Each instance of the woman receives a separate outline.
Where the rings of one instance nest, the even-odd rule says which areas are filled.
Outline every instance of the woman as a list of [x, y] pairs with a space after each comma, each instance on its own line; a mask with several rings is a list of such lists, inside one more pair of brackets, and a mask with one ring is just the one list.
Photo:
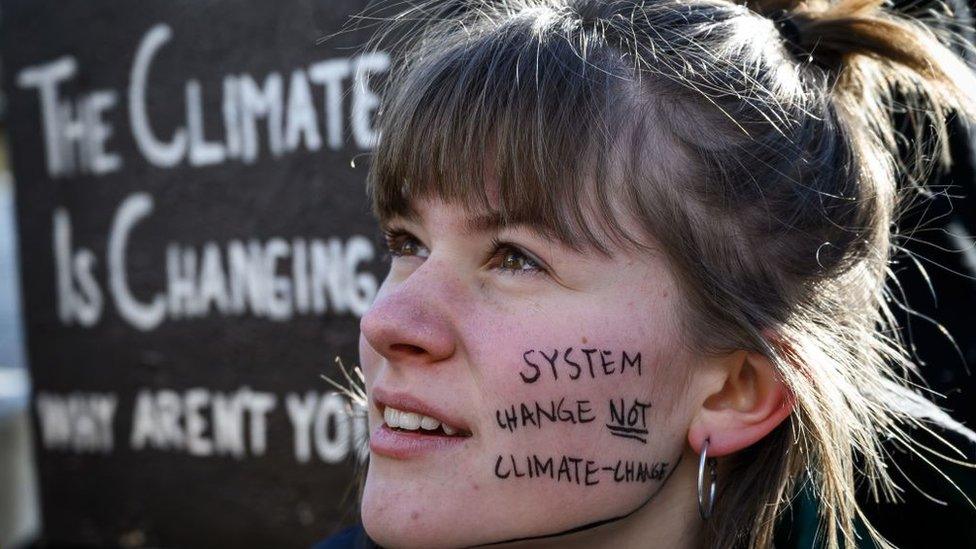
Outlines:
[[[899, 197], [930, 168], [929, 157], [944, 160], [945, 117], [976, 115], [975, 76], [926, 25], [886, 12], [877, 0], [797, 3], [773, 0], [743, 6], [720, 0], [449, 0], [394, 7], [374, 46], [393, 52], [395, 67], [379, 118], [381, 136], [369, 174], [369, 189], [392, 256], [390, 273], [361, 325], [360, 354], [368, 397], [371, 451], [361, 508], [365, 531], [382, 546], [422, 547], [509, 544], [516, 546], [698, 547], [771, 546], [775, 519], [804, 483], [817, 496], [824, 546], [854, 547], [856, 526], [884, 545], [857, 508], [854, 489], [865, 479], [884, 494], [894, 489], [880, 446], [882, 437], [910, 440], [905, 430], [941, 417], [934, 406], [909, 388], [912, 365], [891, 325], [884, 288]], [[898, 141], [890, 120], [896, 104], [920, 132], [934, 126], [934, 139], [917, 139], [908, 162], [897, 162]]]

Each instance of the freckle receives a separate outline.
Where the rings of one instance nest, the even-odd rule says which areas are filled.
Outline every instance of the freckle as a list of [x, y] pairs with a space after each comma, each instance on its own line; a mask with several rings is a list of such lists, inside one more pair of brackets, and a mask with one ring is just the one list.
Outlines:
[[412, 511], [410, 516], [411, 520], [417, 520], [419, 517], [419, 512], [417, 511]]
[[474, 483], [473, 482], [472, 487], [474, 491], [478, 491], [480, 488], [478, 484]]
[[586, 337], [584, 335], [582, 338], [582, 343], [584, 344], [588, 343], [588, 341]]

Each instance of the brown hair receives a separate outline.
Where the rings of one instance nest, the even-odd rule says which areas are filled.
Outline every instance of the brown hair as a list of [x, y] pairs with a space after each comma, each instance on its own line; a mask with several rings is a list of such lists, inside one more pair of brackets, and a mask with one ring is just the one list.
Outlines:
[[[951, 113], [974, 119], [976, 78], [929, 25], [881, 9], [881, 0], [762, 0], [742, 5], [720, 0], [438, 0], [375, 6], [366, 18], [384, 21], [370, 47], [392, 52], [395, 61], [378, 119], [381, 134], [367, 179], [377, 217], [411, 214], [412, 198], [436, 196], [481, 210], [489, 207], [487, 177], [497, 184], [496, 213], [506, 222], [528, 222], [569, 246], [611, 252], [606, 239], [619, 246], [663, 248], [682, 285], [689, 346], [701, 352], [758, 351], [772, 359], [796, 401], [793, 416], [759, 444], [726, 459], [716, 511], [708, 523], [707, 547], [771, 546], [774, 521], [806, 474], [820, 503], [826, 547], [854, 546], [854, 522], [865, 520], [855, 500], [855, 476], [862, 475], [878, 491], [892, 491], [879, 440], [882, 433], [914, 447], [904, 431], [942, 413], [910, 388], [913, 365], [899, 338], [884, 297], [901, 177], [908, 187], [929, 169], [928, 157], [945, 157], [945, 123]], [[917, 128], [936, 127], [935, 136], [915, 140], [909, 162], [899, 162], [892, 113], [898, 104]], [[623, 218], [638, 220], [641, 234], [626, 231]], [[907, 398], [922, 413], [897, 406]], [[887, 545], [868, 524], [874, 541]]]

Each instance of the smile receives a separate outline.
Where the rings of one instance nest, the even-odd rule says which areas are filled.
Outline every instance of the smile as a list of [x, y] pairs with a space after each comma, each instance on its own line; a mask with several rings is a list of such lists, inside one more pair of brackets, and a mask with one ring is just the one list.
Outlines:
[[370, 448], [375, 454], [396, 459], [405, 459], [419, 457], [432, 453], [465, 446], [473, 435], [460, 418], [455, 418], [448, 412], [410, 395], [402, 393], [395, 393], [376, 388], [373, 392], [373, 404], [382, 416], [382, 421], [373, 431], [370, 436]]

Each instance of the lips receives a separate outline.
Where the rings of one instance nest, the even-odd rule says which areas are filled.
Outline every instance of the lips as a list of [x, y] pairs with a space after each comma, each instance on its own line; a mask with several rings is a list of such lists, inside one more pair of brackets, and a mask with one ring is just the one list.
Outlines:
[[383, 416], [384, 420], [371, 434], [370, 441], [371, 450], [377, 454], [397, 459], [405, 459], [459, 447], [465, 444], [472, 435], [470, 429], [464, 421], [443, 410], [439, 407], [408, 394], [375, 388], [371, 392], [373, 404]]

